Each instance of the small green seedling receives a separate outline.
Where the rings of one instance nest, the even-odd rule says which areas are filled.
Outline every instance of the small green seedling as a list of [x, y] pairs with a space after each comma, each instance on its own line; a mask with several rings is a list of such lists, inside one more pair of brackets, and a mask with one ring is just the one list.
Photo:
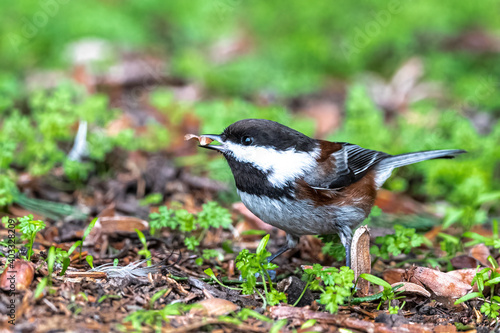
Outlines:
[[215, 274], [211, 268], [208, 268], [204, 270], [205, 274], [206, 274], [216, 282], [223, 287], [232, 290], [236, 290], [240, 291], [244, 289], [240, 288], [230, 287], [226, 285], [225, 285], [217, 278]]
[[[192, 214], [184, 209], [170, 209], [165, 206], [160, 207], [157, 213], [150, 213], [150, 222], [151, 234], [155, 234], [163, 228], [168, 228], [174, 231], [178, 231], [184, 234], [184, 243], [187, 249], [192, 251], [196, 251], [210, 228], [229, 228], [232, 222], [231, 215], [228, 210], [222, 207], [215, 202], [208, 202], [202, 206], [202, 211], [197, 214]], [[212, 250], [204, 250], [202, 255], [196, 259], [196, 264], [202, 265], [204, 259], [208, 260], [215, 257], [220, 258], [220, 255]]]
[[[479, 271], [479, 266], [477, 272], [471, 283], [471, 285], [477, 284], [478, 292], [472, 292], [458, 299], [454, 304], [459, 304], [473, 299], [478, 298], [484, 301], [483, 305], [481, 306], [480, 311], [484, 314], [491, 320], [498, 320], [500, 313], [500, 296], [496, 296], [495, 293], [496, 286], [500, 283], [500, 274], [498, 271], [498, 263], [491, 255], [487, 258], [493, 268], [487, 267]], [[489, 296], [490, 295], [489, 299], [484, 295], [486, 286], [490, 288]]]
[[104, 295], [100, 297], [97, 302], [99, 304], [103, 302], [107, 299], [119, 299], [123, 298], [119, 295]]
[[90, 233], [94, 227], [98, 220], [98, 217], [95, 217], [87, 227], [84, 232], [81, 243], [79, 244], [80, 246], [80, 252], [79, 260], [81, 260], [81, 258], [83, 247], [83, 243], [84, 243], [86, 238]]
[[345, 266], [338, 269], [334, 267], [323, 268], [320, 264], [314, 264], [312, 268], [308, 268], [304, 270], [303, 280], [307, 281], [307, 283], [302, 294], [303, 294], [308, 287], [312, 290], [322, 291], [319, 302], [325, 306], [325, 309], [331, 313], [337, 313], [339, 305], [344, 304], [346, 300], [350, 297], [354, 279], [354, 271]]
[[[266, 250], [266, 248], [270, 235], [266, 235], [260, 242], [256, 251], [256, 253], [251, 253], [246, 249], [242, 250], [236, 258], [236, 268], [241, 272], [241, 276], [245, 281], [242, 285], [243, 293], [248, 295], [256, 293], [263, 299], [263, 308], [266, 308], [267, 304], [272, 305], [278, 304], [282, 301], [286, 302], [286, 295], [282, 292], [278, 292], [273, 286], [268, 271], [279, 267], [275, 264], [271, 263], [266, 259], [272, 254]], [[257, 279], [256, 274], [258, 273], [262, 276], [265, 296], [256, 288]], [[269, 291], [267, 285], [267, 281], [269, 281]]]
[[397, 314], [399, 310], [403, 308], [405, 304], [404, 301], [401, 307], [392, 305], [393, 300], [401, 299], [404, 296], [398, 296], [402, 292], [396, 292], [396, 294], [394, 290], [388, 282], [373, 275], [365, 273], [360, 274], [359, 278], [362, 278], [372, 283], [383, 287], [384, 289], [382, 293], [382, 297], [380, 302], [376, 310], [380, 310], [381, 306], [386, 302], [388, 302], [388, 310], [390, 314]]
[[473, 246], [479, 244], [483, 244], [487, 246], [490, 246], [496, 249], [500, 249], [500, 242], [499, 223], [497, 219], [494, 219], [492, 223], [493, 228], [493, 232], [492, 237], [483, 236], [473, 232], [464, 232], [463, 237], [470, 238], [473, 240], [464, 244], [466, 247]]
[[147, 266], [151, 266], [152, 263], [151, 262], [150, 258], [152, 257], [151, 253], [148, 249], [147, 244], [147, 240], [144, 234], [140, 230], [136, 229], [135, 230], [143, 246], [143, 249], [139, 250], [138, 253], [138, 254], [143, 256], [147, 259]]
[[34, 299], [38, 299], [43, 293], [44, 289], [48, 286], [51, 293], [54, 291], [49, 287], [52, 285], [52, 274], [54, 269], [54, 265], [56, 261], [56, 251], [54, 247], [50, 247], [48, 251], [47, 258], [46, 260], [47, 264], [48, 276], [42, 278], [42, 279], [37, 286], [34, 293]]
[[91, 268], [92, 269], [94, 268], [93, 261], [94, 259], [92, 255], [87, 255], [85, 259], [86, 259], [87, 262]]
[[33, 215], [28, 215], [18, 219], [19, 223], [18, 227], [22, 233], [21, 238], [24, 240], [28, 240], [28, 247], [27, 260], [29, 261], [33, 252], [33, 246], [37, 233], [46, 228], [46, 226], [44, 222], [40, 220], [33, 220]]
[[413, 248], [418, 247], [424, 243], [429, 243], [424, 236], [417, 234], [413, 228], [406, 228], [400, 225], [394, 225], [395, 233], [387, 235], [383, 237], [377, 237], [375, 241], [376, 243], [381, 245], [382, 247], [372, 246], [369, 252], [388, 261], [390, 255], [396, 256], [402, 253], [408, 254]]
[[143, 331], [145, 327], [156, 331], [157, 330], [161, 329], [163, 322], [168, 322], [170, 321], [169, 317], [174, 316], [179, 316], [188, 311], [192, 308], [196, 306], [195, 304], [191, 305], [187, 305], [179, 302], [167, 305], [163, 308], [159, 310], [146, 310], [142, 309], [134, 312], [128, 315], [124, 320], [124, 322], [130, 322], [134, 330], [139, 331]]

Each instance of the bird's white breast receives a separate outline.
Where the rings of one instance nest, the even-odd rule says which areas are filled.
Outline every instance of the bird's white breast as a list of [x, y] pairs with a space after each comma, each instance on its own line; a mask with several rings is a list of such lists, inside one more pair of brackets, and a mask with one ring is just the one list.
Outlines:
[[320, 154], [319, 149], [308, 152], [296, 151], [295, 149], [279, 150], [266, 147], [252, 146], [244, 146], [236, 144], [227, 141], [226, 146], [236, 160], [243, 163], [250, 163], [258, 169], [267, 174], [267, 178], [273, 186], [283, 188], [289, 182], [302, 177], [313, 169], [317, 164], [316, 160]]

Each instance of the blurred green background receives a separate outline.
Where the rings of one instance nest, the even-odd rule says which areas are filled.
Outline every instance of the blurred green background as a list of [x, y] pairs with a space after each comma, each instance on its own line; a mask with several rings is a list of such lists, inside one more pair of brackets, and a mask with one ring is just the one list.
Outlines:
[[[128, 130], [111, 137], [95, 130], [88, 135], [93, 163], [74, 164], [65, 156], [77, 130], [74, 124], [83, 119], [103, 129], [122, 112], [122, 105], [114, 102], [111, 92], [103, 88], [88, 94], [71, 79], [79, 58], [90, 58], [91, 73], [110, 72], [126, 52], [134, 52], [154, 56], [161, 64], [154, 72], [172, 79], [177, 85], [198, 87], [203, 94], [189, 102], [177, 99], [169, 83], [148, 85], [147, 105], [160, 111], [173, 124], [193, 114], [200, 122], [199, 132], [219, 132], [235, 120], [251, 117], [277, 120], [309, 134], [337, 141], [346, 141], [394, 154], [417, 150], [454, 148], [467, 149], [470, 153], [454, 161], [436, 161], [418, 164], [398, 171], [385, 186], [391, 190], [406, 193], [420, 200], [432, 203], [445, 201], [446, 225], [459, 221], [466, 226], [484, 222], [500, 213], [500, 101], [497, 97], [500, 71], [500, 36], [499, 3], [495, 1], [366, 1], [322, 1], [310, 3], [298, 0], [278, 1], [248, 0], [171, 0], [167, 1], [147, 0], [123, 1], [22, 0], [1, 3], [0, 40], [0, 111], [2, 131], [0, 135], [0, 205], [8, 204], [20, 170], [43, 176], [56, 166], [63, 165], [68, 180], [85, 184], [90, 171], [99, 169], [99, 161], [116, 147], [154, 151], [161, 150], [175, 140], [172, 129], [153, 122], [147, 136]], [[208, 170], [213, 178], [231, 180], [229, 172], [220, 158], [205, 166], [206, 155], [200, 154], [177, 159], [179, 164]], [[88, 54], [75, 54], [74, 44], [89, 39], [106, 47], [94, 59], [91, 48]], [[47, 89], [47, 77], [66, 77]], [[318, 130], [333, 116], [335, 125]], [[37, 80], [35, 73], [53, 73]], [[327, 105], [326, 110], [318, 111], [318, 105]]]

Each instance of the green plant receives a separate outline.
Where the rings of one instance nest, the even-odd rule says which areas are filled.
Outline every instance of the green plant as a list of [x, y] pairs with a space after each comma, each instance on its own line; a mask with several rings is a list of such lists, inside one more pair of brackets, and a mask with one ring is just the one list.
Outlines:
[[473, 246], [479, 244], [485, 244], [486, 246], [490, 246], [496, 249], [500, 249], [500, 242], [499, 223], [497, 219], [494, 219], [492, 223], [493, 229], [492, 237], [488, 237], [480, 235], [476, 233], [468, 231], [463, 234], [463, 237], [472, 239], [473, 240], [464, 244], [466, 246]]
[[18, 227], [21, 232], [21, 239], [28, 240], [28, 246], [27, 260], [29, 261], [33, 252], [32, 248], [36, 237], [36, 234], [47, 227], [44, 222], [40, 220], [33, 220], [33, 215], [30, 215], [19, 218], [18, 219], [19, 222]]
[[124, 320], [124, 322], [130, 322], [133, 328], [138, 331], [142, 331], [144, 327], [156, 330], [161, 327], [163, 322], [170, 322], [169, 316], [179, 316], [193, 308], [194, 305], [187, 305], [179, 302], [177, 303], [170, 304], [159, 310], [146, 310], [142, 309], [134, 312], [128, 315]]
[[85, 258], [87, 262], [91, 268], [92, 269], [94, 269], [93, 261], [94, 259], [92, 255], [87, 255]]
[[[263, 299], [263, 308], [266, 308], [267, 304], [271, 305], [275, 305], [282, 301], [286, 302], [286, 295], [282, 292], [277, 291], [273, 286], [268, 271], [269, 270], [277, 269], [278, 265], [268, 262], [267, 258], [271, 256], [271, 253], [266, 250], [266, 248], [270, 235], [267, 235], [262, 238], [255, 253], [251, 253], [246, 249], [242, 250], [238, 255], [235, 262], [236, 268], [240, 271], [242, 278], [246, 280], [242, 285], [242, 293], [248, 295], [256, 293]], [[265, 296], [256, 288], [257, 276], [258, 273], [262, 277]], [[269, 289], [268, 291], [267, 281], [269, 281]]]
[[351, 289], [353, 285], [354, 277], [354, 272], [349, 268], [344, 266], [339, 269], [332, 267], [324, 268], [319, 264], [314, 264], [312, 268], [308, 268], [304, 270], [303, 280], [307, 281], [304, 291], [309, 287], [312, 290], [317, 290], [321, 291], [321, 294], [319, 302], [325, 306], [325, 309], [331, 313], [337, 313], [339, 305], [342, 305], [351, 295]]
[[359, 278], [362, 278], [370, 282], [383, 287], [384, 289], [382, 293], [382, 297], [380, 302], [377, 308], [378, 311], [382, 305], [386, 302], [388, 303], [388, 310], [390, 314], [397, 314], [399, 310], [403, 308], [405, 304], [404, 301], [401, 307], [392, 305], [392, 301], [402, 298], [404, 296], [397, 296], [403, 292], [395, 292], [394, 288], [392, 288], [390, 284], [382, 279], [370, 274], [364, 273], [360, 274]]
[[411, 228], [406, 228], [400, 225], [395, 225], [394, 227], [395, 233], [376, 238], [375, 243], [380, 244], [380, 248], [376, 246], [372, 246], [370, 250], [371, 253], [388, 261], [390, 255], [396, 256], [402, 253], [408, 254], [414, 248], [419, 246], [424, 243], [428, 243], [423, 236], [416, 233], [415, 229]]
[[222, 252], [216, 249], [203, 249], [201, 257], [200, 257], [195, 260], [195, 264], [202, 265], [204, 261], [209, 261], [214, 258], [219, 262], [223, 260], [224, 256]]
[[487, 219], [487, 210], [481, 209], [481, 206], [485, 204], [498, 202], [500, 198], [500, 191], [495, 191], [497, 192], [483, 193], [473, 200], [459, 207], [449, 207], [446, 214], [446, 217], [443, 222], [443, 228], [445, 229], [459, 221], [461, 225], [465, 227], [465, 229], [470, 229], [474, 225], [484, 223]]
[[161, 203], [163, 199], [163, 195], [160, 193], [153, 193], [146, 196], [138, 202], [142, 206], [153, 205], [157, 205]]
[[56, 261], [56, 251], [54, 247], [53, 246], [49, 248], [47, 255], [47, 260], [46, 258], [47, 265], [48, 275], [42, 278], [42, 279], [38, 284], [35, 290], [34, 295], [34, 299], [38, 299], [43, 293], [43, 292], [47, 286], [49, 287], [49, 291], [51, 292], [55, 291], [50, 288], [52, 284], [52, 274], [54, 269], [54, 265]]
[[459, 238], [445, 233], [438, 233], [438, 237], [439, 237], [443, 240], [439, 243], [442, 251], [446, 252], [448, 257], [454, 257], [458, 251], [462, 250], [463, 248], [462, 243]]
[[86, 238], [90, 233], [94, 227], [98, 220], [98, 217], [95, 217], [86, 228], [82, 237], [82, 239], [80, 243], [79, 242], [79, 247], [80, 261], [83, 248], [83, 243], [84, 243]]
[[217, 283], [223, 287], [232, 290], [244, 290], [241, 288], [236, 288], [225, 285], [217, 278], [215, 274], [211, 268], [208, 268], [204, 270], [205, 274], [206, 274]]
[[[75, 242], [66, 253], [62, 252], [61, 251], [62, 255], [60, 259], [62, 259], [62, 268], [60, 274], [61, 276], [64, 275], [65, 271], [66, 271], [70, 264], [70, 259], [69, 257], [76, 249], [78, 247], [82, 244], [82, 241], [80, 240], [76, 242]], [[81, 253], [80, 251], [80, 255], [81, 257]]]
[[135, 230], [143, 246], [143, 249], [139, 250], [138, 253], [138, 254], [144, 256], [147, 260], [148, 258], [147, 265], [150, 266], [151, 266], [151, 262], [150, 258], [152, 257], [151, 253], [148, 249], [147, 244], [147, 240], [144, 234], [140, 230], [136, 229]]
[[[202, 206], [202, 211], [195, 215], [190, 213], [184, 209], [170, 209], [165, 206], [160, 207], [157, 213], [150, 213], [150, 223], [151, 233], [154, 234], [163, 228], [168, 228], [172, 230], [178, 230], [184, 234], [184, 243], [189, 250], [195, 250], [200, 244], [209, 228], [229, 228], [232, 222], [231, 215], [228, 210], [222, 207], [215, 202], [208, 202]], [[208, 257], [214, 253], [207, 252], [205, 256]]]
[[[484, 303], [479, 310], [491, 320], [498, 320], [500, 309], [500, 296], [495, 295], [495, 287], [500, 284], [500, 273], [498, 269], [499, 267], [497, 261], [492, 256], [488, 256], [488, 260], [492, 267], [483, 268], [480, 272], [478, 266], [477, 271], [471, 283], [471, 285], [477, 284], [478, 292], [472, 292], [458, 299], [454, 304], [458, 304], [477, 298], [481, 299]], [[490, 294], [489, 300], [485, 295], [485, 286], [490, 288], [489, 296]]]

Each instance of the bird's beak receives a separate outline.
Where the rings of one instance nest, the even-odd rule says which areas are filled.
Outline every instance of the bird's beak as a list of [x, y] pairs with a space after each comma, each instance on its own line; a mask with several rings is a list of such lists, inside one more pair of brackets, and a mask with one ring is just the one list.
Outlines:
[[220, 135], [216, 135], [208, 134], [207, 135], [203, 135], [201, 136], [206, 137], [214, 141], [216, 141], [221, 144], [219, 145], [215, 145], [211, 144], [205, 145], [199, 145], [199, 147], [215, 150], [221, 152], [223, 152], [225, 148], [224, 145], [224, 141], [222, 140]]

